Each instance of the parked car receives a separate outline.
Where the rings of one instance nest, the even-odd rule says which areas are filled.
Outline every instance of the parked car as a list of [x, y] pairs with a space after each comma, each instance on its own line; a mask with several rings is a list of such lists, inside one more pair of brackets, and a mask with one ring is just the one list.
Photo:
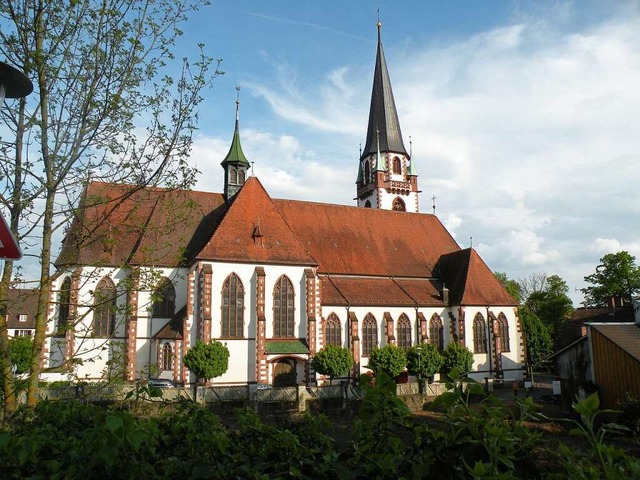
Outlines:
[[167, 379], [149, 378], [147, 381], [149, 385], [158, 388], [175, 388], [174, 384], [171, 380]]

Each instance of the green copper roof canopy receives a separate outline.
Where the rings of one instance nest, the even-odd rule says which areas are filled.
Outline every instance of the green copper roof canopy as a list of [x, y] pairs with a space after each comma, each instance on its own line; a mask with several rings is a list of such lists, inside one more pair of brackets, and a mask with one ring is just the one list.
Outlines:
[[239, 127], [239, 98], [236, 101], [236, 115], [234, 135], [230, 149], [224, 160], [220, 163], [223, 167], [229, 164], [237, 164], [250, 165], [242, 149], [240, 140]]

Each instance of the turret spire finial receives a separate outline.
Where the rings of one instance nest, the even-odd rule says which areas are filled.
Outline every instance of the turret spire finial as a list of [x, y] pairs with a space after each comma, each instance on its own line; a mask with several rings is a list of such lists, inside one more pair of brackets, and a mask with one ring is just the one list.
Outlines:
[[240, 86], [236, 86], [237, 95], [236, 102], [236, 120], [240, 119], [239, 118], [239, 105], [240, 103], [239, 98], [240, 90]]
[[380, 7], [378, 4], [377, 13], [377, 24], [378, 38], [378, 42], [382, 41], [381, 40], [381, 30], [382, 24], [380, 20]]

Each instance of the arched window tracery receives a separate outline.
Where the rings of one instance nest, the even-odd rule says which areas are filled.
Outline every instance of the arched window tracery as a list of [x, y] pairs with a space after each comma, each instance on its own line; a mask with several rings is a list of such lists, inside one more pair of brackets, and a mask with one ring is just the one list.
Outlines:
[[275, 285], [273, 293], [274, 309], [274, 325], [273, 327], [274, 337], [283, 338], [292, 338], [295, 336], [294, 331], [294, 290], [291, 281], [284, 275], [278, 279]]
[[477, 313], [474, 319], [473, 325], [474, 345], [474, 353], [487, 353], [487, 341], [486, 322], [481, 313]]
[[362, 357], [368, 357], [373, 347], [378, 346], [378, 334], [377, 323], [375, 317], [369, 312], [365, 317], [363, 321], [362, 328]]
[[115, 329], [116, 307], [116, 289], [114, 284], [109, 277], [105, 277], [100, 280], [94, 292], [94, 304], [92, 334], [95, 337], [108, 337], [112, 335]]
[[411, 323], [407, 315], [403, 313], [400, 316], [397, 323], [397, 345], [403, 348], [408, 349], [412, 347], [411, 334], [412, 330]]
[[243, 338], [244, 302], [244, 287], [238, 276], [234, 272], [226, 278], [222, 289], [221, 318], [221, 335], [225, 338]]

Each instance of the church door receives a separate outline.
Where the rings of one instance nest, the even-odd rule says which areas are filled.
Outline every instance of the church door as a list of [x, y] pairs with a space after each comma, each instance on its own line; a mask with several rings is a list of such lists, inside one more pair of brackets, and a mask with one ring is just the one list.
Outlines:
[[295, 361], [288, 359], [284, 359], [276, 362], [273, 369], [273, 387], [281, 387], [296, 386], [296, 374]]

